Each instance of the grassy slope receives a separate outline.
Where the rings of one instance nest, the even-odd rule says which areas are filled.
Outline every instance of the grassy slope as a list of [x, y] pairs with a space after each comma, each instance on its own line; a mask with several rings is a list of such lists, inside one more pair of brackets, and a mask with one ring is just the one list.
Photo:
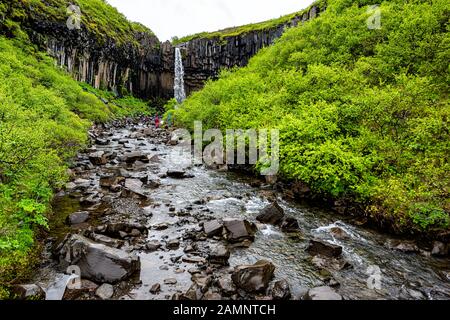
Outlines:
[[[44, 54], [37, 51], [31, 46], [24, 35], [19, 33], [15, 39], [9, 39], [0, 36], [0, 120], [0, 299], [9, 295], [5, 288], [15, 281], [25, 278], [35, 252], [34, 233], [39, 228], [48, 228], [47, 214], [51, 208], [49, 204], [54, 190], [63, 186], [66, 181], [66, 161], [87, 144], [87, 130], [93, 121], [102, 122], [116, 117], [150, 112], [147, 103], [132, 97], [115, 98], [111, 93], [98, 91], [83, 85], [84, 89], [68, 75], [55, 67], [52, 59]], [[106, 106], [97, 96], [109, 99], [110, 103]]]
[[450, 139], [449, 126], [450, 112], [448, 95], [450, 50], [449, 24], [450, 4], [445, 0], [421, 1], [382, 1], [382, 29], [369, 31], [366, 24], [369, 1], [329, 0], [327, 11], [318, 18], [300, 27], [289, 29], [275, 45], [262, 51], [252, 59], [247, 67], [232, 71], [224, 71], [218, 81], [210, 81], [202, 91], [193, 94], [176, 113], [177, 118], [183, 126], [192, 127], [193, 120], [202, 120], [205, 128], [279, 128], [281, 132], [281, 174], [284, 178], [304, 181], [317, 192], [339, 198], [348, 197], [367, 205], [368, 213], [380, 220], [387, 220], [399, 231], [426, 231], [448, 229], [450, 206]]
[[90, 32], [96, 35], [99, 42], [104, 42], [111, 38], [119, 44], [130, 43], [138, 44], [135, 37], [135, 33], [146, 33], [154, 35], [152, 31], [141, 24], [128, 21], [117, 9], [109, 5], [103, 0], [48, 0], [44, 1], [40, 0], [14, 0], [9, 8], [6, 4], [0, 4], [0, 13], [4, 12], [5, 15], [10, 19], [9, 23], [14, 22], [21, 22], [25, 20], [30, 16], [37, 20], [47, 20], [65, 23], [68, 18], [67, 8], [70, 4], [74, 4], [80, 7], [82, 15], [82, 25]]
[[[302, 15], [307, 12], [311, 9], [312, 5], [307, 8], [301, 11], [280, 17], [280, 18], [247, 25], [229, 28], [213, 32], [204, 32], [191, 35], [180, 38], [173, 39], [172, 43], [175, 45], [193, 40], [202, 38], [211, 39], [216, 38], [221, 40], [227, 37], [231, 37], [236, 36], [247, 33], [253, 31], [260, 31], [269, 30], [281, 25], [288, 23], [296, 17]], [[313, 4], [320, 7], [325, 5], [325, 0], [320, 0], [322, 1], [317, 1]]]

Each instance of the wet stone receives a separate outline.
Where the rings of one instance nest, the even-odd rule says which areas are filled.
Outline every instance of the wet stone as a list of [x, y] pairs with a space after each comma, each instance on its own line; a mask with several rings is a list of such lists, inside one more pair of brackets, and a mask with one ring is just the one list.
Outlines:
[[214, 220], [210, 221], [204, 222], [204, 230], [208, 237], [218, 236], [222, 235], [223, 229], [223, 223], [218, 220]]
[[96, 294], [99, 298], [103, 300], [107, 300], [112, 298], [114, 294], [114, 288], [112, 285], [108, 284], [103, 284], [96, 290]]
[[220, 244], [218, 245], [217, 245], [212, 248], [210, 253], [208, 259], [211, 264], [226, 265], [230, 264], [229, 263], [228, 261], [230, 257], [230, 252], [224, 245]]
[[273, 203], [263, 209], [257, 217], [256, 219], [261, 222], [269, 224], [276, 225], [281, 222], [284, 216], [284, 210], [277, 204], [279, 203]]
[[68, 216], [67, 220], [68, 224], [73, 225], [81, 224], [85, 222], [89, 219], [89, 215], [90, 216], [88, 212], [82, 211], [84, 212], [77, 212], [72, 214]]
[[175, 250], [179, 248], [180, 244], [180, 241], [176, 239], [172, 240], [170, 240], [167, 244], [167, 248], [171, 250]]
[[164, 284], [169, 285], [173, 285], [177, 284], [178, 281], [174, 278], [169, 278], [164, 280]]
[[268, 287], [269, 283], [274, 276], [275, 266], [269, 261], [262, 260], [252, 265], [245, 265], [236, 267], [232, 275], [233, 283], [239, 288], [244, 290], [248, 292], [259, 292], [264, 290]]
[[306, 299], [309, 300], [323, 300], [327, 301], [334, 300], [343, 300], [342, 296], [340, 295], [333, 289], [331, 287], [323, 286], [324, 287], [320, 287], [314, 288], [309, 290]]
[[153, 252], [159, 250], [161, 247], [161, 243], [158, 241], [151, 241], [146, 244], [146, 248], [151, 252]]
[[308, 253], [314, 256], [316, 255], [320, 255], [333, 258], [338, 257], [342, 254], [342, 247], [319, 240], [314, 240], [313, 238], [310, 242], [309, 246], [306, 250]]
[[23, 300], [45, 300], [46, 294], [44, 290], [42, 288], [35, 284], [26, 284], [22, 285], [17, 285], [13, 286], [12, 290], [12, 293], [16, 299]]
[[347, 232], [345, 232], [342, 228], [336, 227], [334, 227], [330, 229], [330, 232], [333, 237], [340, 240], [345, 240], [350, 238], [350, 237]]
[[273, 299], [276, 300], [286, 300], [290, 299], [291, 295], [291, 292], [289, 284], [286, 280], [283, 279], [274, 283], [272, 288], [271, 289], [271, 294]]
[[245, 240], [245, 239], [254, 240], [254, 236], [257, 230], [256, 226], [252, 223], [248, 222], [247, 220], [231, 219], [224, 219], [224, 226], [228, 232], [227, 239], [232, 242], [239, 242]]
[[161, 285], [158, 283], [157, 283], [153, 285], [150, 290], [150, 293], [154, 295], [159, 294], [161, 291]]

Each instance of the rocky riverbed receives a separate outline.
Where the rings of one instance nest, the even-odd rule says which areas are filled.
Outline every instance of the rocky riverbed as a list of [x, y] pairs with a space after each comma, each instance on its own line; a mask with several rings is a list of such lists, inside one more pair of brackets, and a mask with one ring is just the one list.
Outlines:
[[[197, 300], [244, 299], [309, 300], [374, 299], [450, 299], [450, 267], [447, 244], [437, 242], [426, 249], [411, 241], [391, 238], [355, 224], [333, 212], [284, 200], [282, 193], [276, 192], [272, 185], [235, 173], [192, 165], [168, 130], [154, 128], [137, 120], [94, 127], [91, 131], [92, 147], [77, 156], [71, 169], [72, 180], [54, 199], [51, 231], [46, 238], [42, 261], [33, 284], [15, 287], [16, 291], [22, 297], [33, 295], [51, 300], [66, 299], [178, 299]], [[76, 279], [81, 272], [81, 282]]]

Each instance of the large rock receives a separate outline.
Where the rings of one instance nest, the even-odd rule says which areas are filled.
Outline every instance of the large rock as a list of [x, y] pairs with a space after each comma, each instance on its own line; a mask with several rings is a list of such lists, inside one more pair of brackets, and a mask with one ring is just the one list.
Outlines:
[[291, 298], [291, 292], [289, 284], [286, 280], [283, 279], [274, 283], [272, 288], [271, 289], [271, 294], [274, 300], [287, 300]]
[[308, 248], [306, 249], [308, 253], [314, 256], [319, 255], [332, 258], [336, 258], [341, 256], [342, 252], [342, 247], [319, 240], [310, 240], [310, 243]]
[[117, 223], [111, 223], [101, 228], [101, 233], [105, 234], [111, 237], [117, 238], [121, 238], [123, 234], [123, 233], [132, 235], [131, 234], [134, 230], [138, 230], [141, 234], [145, 234], [149, 232], [148, 231], [147, 228], [143, 225], [136, 223], [130, 223], [121, 222]]
[[414, 241], [393, 240], [388, 240], [385, 245], [388, 248], [392, 250], [400, 251], [406, 253], [415, 253], [419, 252], [419, 249], [417, 245]]
[[25, 284], [23, 285], [17, 285], [13, 286], [11, 291], [14, 298], [14, 299], [23, 300], [45, 300], [46, 296], [46, 294], [44, 290], [39, 286], [35, 284]]
[[442, 242], [437, 241], [433, 243], [433, 246], [431, 254], [434, 256], [447, 256], [449, 253], [449, 249], [448, 245]]
[[300, 227], [297, 219], [296, 219], [292, 217], [284, 217], [281, 222], [280, 226], [283, 232], [292, 233], [300, 231]]
[[176, 179], [182, 179], [186, 177], [186, 171], [178, 169], [171, 169], [167, 171], [167, 176]]
[[114, 288], [112, 285], [108, 284], [103, 284], [96, 290], [96, 294], [99, 298], [103, 300], [107, 300], [112, 298], [114, 294]]
[[140, 161], [146, 163], [150, 162], [149, 161], [148, 156], [142, 152], [136, 151], [137, 152], [133, 152], [127, 153], [124, 157], [124, 161], [127, 163], [131, 164], [137, 162], [135, 161]]
[[275, 266], [269, 261], [262, 260], [252, 265], [245, 265], [236, 267], [232, 275], [232, 279], [235, 285], [239, 288], [244, 290], [248, 292], [260, 292], [266, 290], [274, 274]]
[[67, 217], [67, 223], [71, 225], [75, 225], [80, 224], [85, 222], [89, 219], [89, 215], [90, 216], [88, 212], [77, 212], [72, 214]]
[[95, 152], [88, 155], [90, 162], [94, 165], [105, 165], [108, 161], [107, 156], [106, 158], [105, 152], [101, 151], [97, 151], [99, 152]]
[[280, 223], [284, 216], [284, 210], [277, 204], [279, 203], [274, 203], [264, 208], [257, 217], [256, 219], [261, 222], [264, 223], [276, 225], [276, 224]]
[[309, 290], [307, 295], [306, 298], [308, 300], [323, 300], [327, 301], [336, 300], [343, 300], [342, 296], [340, 295], [333, 289], [331, 287], [323, 286], [324, 287], [320, 287], [314, 288]]
[[204, 222], [204, 230], [208, 237], [219, 236], [221, 236], [223, 232], [223, 224], [221, 221], [217, 220], [214, 220], [210, 221]]
[[257, 230], [256, 226], [252, 223], [246, 220], [232, 219], [224, 219], [223, 223], [228, 233], [226, 238], [231, 242], [239, 242], [245, 240], [254, 240], [254, 236]]
[[224, 245], [220, 244], [212, 248], [210, 253], [208, 259], [211, 264], [226, 265], [230, 264], [229, 263], [228, 261], [230, 257], [230, 252]]
[[61, 262], [65, 265], [77, 265], [80, 269], [82, 277], [97, 282], [117, 283], [128, 278], [135, 273], [140, 270], [140, 260], [138, 256], [130, 254], [118, 249], [109, 247], [102, 244], [96, 243], [80, 235], [72, 235], [64, 243], [59, 253]]

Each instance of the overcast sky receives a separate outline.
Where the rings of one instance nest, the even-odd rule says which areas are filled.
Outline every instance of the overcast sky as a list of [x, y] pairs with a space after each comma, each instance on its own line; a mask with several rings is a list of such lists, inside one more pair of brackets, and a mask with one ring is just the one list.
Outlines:
[[169, 40], [174, 36], [180, 37], [204, 31], [215, 31], [224, 28], [262, 21], [298, 11], [305, 8], [313, 2], [313, 0], [106, 0], [124, 14], [130, 20], [142, 23], [154, 31], [161, 41]]

